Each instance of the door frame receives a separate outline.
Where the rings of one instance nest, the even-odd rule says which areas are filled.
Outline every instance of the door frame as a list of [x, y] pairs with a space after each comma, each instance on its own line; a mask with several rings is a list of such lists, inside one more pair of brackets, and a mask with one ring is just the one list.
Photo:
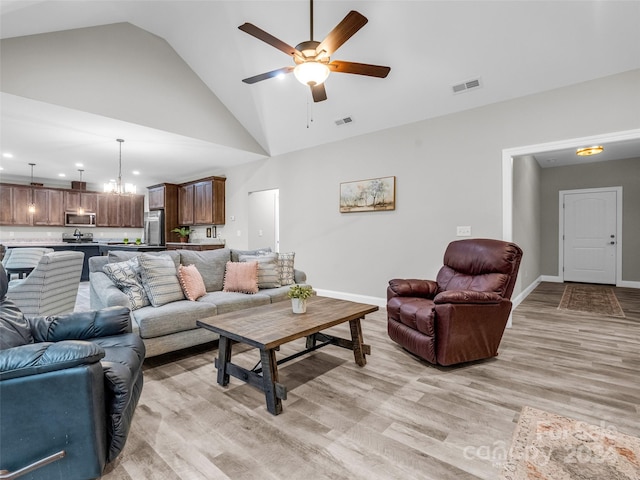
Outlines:
[[564, 283], [564, 210], [563, 205], [564, 195], [571, 194], [583, 194], [615, 191], [616, 195], [616, 266], [615, 264], [616, 271], [615, 278], [616, 286], [619, 286], [622, 279], [622, 221], [623, 217], [622, 212], [622, 186], [615, 187], [605, 187], [567, 190], [559, 190], [559, 217], [558, 260], [558, 269], [560, 280]]

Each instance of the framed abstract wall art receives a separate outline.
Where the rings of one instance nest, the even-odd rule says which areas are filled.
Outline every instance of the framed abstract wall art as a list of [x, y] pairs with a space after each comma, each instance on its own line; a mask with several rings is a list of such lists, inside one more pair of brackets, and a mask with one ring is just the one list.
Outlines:
[[385, 177], [358, 181], [346, 182], [340, 184], [340, 212], [343, 213], [395, 210], [395, 176]]

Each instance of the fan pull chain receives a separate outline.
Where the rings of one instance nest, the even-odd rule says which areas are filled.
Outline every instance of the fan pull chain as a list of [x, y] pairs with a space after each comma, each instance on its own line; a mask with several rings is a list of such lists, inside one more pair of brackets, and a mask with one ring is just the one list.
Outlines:
[[313, 117], [313, 105], [307, 98], [307, 129], [309, 129], [314, 120]]

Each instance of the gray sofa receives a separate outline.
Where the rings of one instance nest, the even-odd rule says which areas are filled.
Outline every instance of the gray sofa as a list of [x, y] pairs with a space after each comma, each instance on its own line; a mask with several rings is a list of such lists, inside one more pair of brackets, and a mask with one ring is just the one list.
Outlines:
[[[207, 294], [194, 301], [181, 299], [158, 306], [147, 305], [131, 310], [132, 330], [142, 338], [146, 348], [146, 357], [150, 357], [216, 340], [219, 335], [196, 326], [196, 320], [238, 310], [288, 300], [289, 285], [270, 288], [260, 288], [256, 294], [223, 291], [225, 268], [228, 261], [239, 261], [241, 255], [260, 255], [271, 250], [242, 251], [226, 248], [216, 250], [199, 252], [187, 250], [178, 250], [149, 253], [144, 255], [168, 255], [173, 261], [177, 269], [179, 265], [195, 265], [203, 278]], [[108, 255], [89, 258], [90, 303], [91, 309], [100, 309], [113, 306], [125, 306], [132, 308], [130, 297], [121, 290], [104, 271], [105, 265], [128, 261], [140, 254], [136, 252], [118, 251], [110, 251]], [[295, 283], [303, 285], [306, 281], [306, 274], [294, 268], [293, 274]]]

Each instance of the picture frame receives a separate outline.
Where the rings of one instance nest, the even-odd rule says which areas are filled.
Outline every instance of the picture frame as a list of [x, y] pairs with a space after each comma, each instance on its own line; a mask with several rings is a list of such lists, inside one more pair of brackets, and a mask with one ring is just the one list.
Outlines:
[[389, 176], [363, 180], [344, 182], [340, 184], [340, 212], [345, 213], [366, 212], [389, 211], [395, 210], [395, 206], [396, 176]]

